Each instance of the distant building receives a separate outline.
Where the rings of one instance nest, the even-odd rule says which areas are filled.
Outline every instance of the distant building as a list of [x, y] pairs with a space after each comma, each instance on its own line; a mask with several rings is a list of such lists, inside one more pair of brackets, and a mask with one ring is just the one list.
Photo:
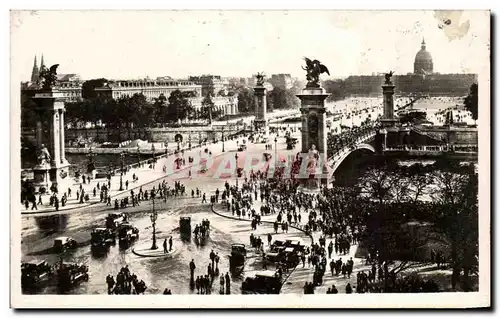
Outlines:
[[[82, 84], [79, 74], [57, 74], [57, 81], [56, 88], [63, 92], [64, 99], [69, 102], [74, 102], [78, 101], [82, 99]], [[37, 59], [35, 55], [34, 59], [34, 63], [30, 80], [29, 82], [21, 82], [21, 95], [23, 100], [27, 97], [33, 97], [35, 92], [40, 88], [40, 72], [46, 67], [44, 63], [44, 59], [42, 54], [40, 66], [37, 65]]]
[[217, 75], [202, 75], [200, 76], [190, 76], [188, 79], [194, 83], [202, 86], [202, 96], [205, 97], [210, 91], [213, 96], [223, 96], [227, 95], [229, 83], [229, 81]]
[[[185, 92], [194, 92], [194, 97], [188, 98], [192, 106], [197, 110], [201, 109], [204, 97], [202, 94], [202, 85], [196, 84], [192, 81], [188, 80], [178, 80], [163, 78], [166, 80], [120, 80], [110, 81], [106, 83], [101, 87], [94, 88], [98, 96], [116, 99], [125, 96], [131, 96], [135, 94], [143, 94], [148, 101], [152, 102], [162, 94], [168, 99], [173, 91], [178, 90]], [[211, 98], [214, 105], [214, 109], [221, 111], [223, 115], [230, 114], [238, 114], [237, 106], [238, 100], [236, 96], [227, 97], [223, 96], [215, 96]]]
[[[421, 44], [421, 48], [416, 54], [413, 66], [414, 72], [403, 75], [393, 75], [392, 80], [395, 86], [395, 90], [396, 94], [404, 95], [421, 94], [432, 96], [463, 96], [468, 94], [471, 84], [477, 83], [477, 74], [440, 74], [434, 72], [433, 61], [431, 55], [426, 49], [425, 41], [423, 40]], [[345, 86], [346, 94], [352, 96], [377, 96], [381, 94], [381, 86], [384, 82], [384, 74], [377, 75], [358, 75], [350, 76], [345, 79]]]
[[272, 74], [272, 75], [269, 81], [272, 85], [274, 87], [280, 88], [286, 90], [284, 89], [288, 89], [292, 88], [293, 84], [292, 78], [290, 74]]
[[117, 99], [124, 96], [132, 96], [137, 93], [145, 95], [148, 100], [151, 101], [163, 94], [167, 99], [173, 91], [178, 90], [185, 92], [190, 91], [194, 92], [195, 97], [201, 96], [202, 92], [202, 86], [187, 80], [177, 80], [169, 79], [167, 80], [116, 80], [107, 82], [101, 87], [94, 88], [98, 96], [107, 97]]
[[82, 83], [78, 81], [67, 81], [63, 82], [59, 82], [57, 87], [63, 94], [64, 98], [69, 102], [76, 102], [82, 100]]

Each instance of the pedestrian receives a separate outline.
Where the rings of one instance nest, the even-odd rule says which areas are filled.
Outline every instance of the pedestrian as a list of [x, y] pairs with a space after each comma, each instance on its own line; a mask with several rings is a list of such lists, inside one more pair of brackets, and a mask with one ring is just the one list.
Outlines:
[[168, 252], [167, 247], [167, 240], [165, 239], [163, 243], [164, 254], [166, 254]]
[[230, 277], [228, 272], [226, 272], [225, 278], [226, 290], [226, 294], [230, 294]]
[[172, 251], [173, 240], [171, 235], [169, 238], [169, 251]]
[[191, 281], [195, 280], [194, 279], [194, 271], [196, 268], [194, 261], [194, 260], [193, 258], [189, 265], [190, 271], [190, 273]]
[[225, 283], [224, 274], [221, 274], [220, 277], [220, 294], [224, 294], [224, 289]]
[[42, 197], [40, 193], [39, 196], [38, 201], [38, 205], [43, 205], [42, 201]]

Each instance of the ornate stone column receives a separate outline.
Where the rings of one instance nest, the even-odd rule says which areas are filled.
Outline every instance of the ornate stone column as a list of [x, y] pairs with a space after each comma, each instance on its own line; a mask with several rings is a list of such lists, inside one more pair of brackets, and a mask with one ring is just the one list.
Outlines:
[[51, 147], [53, 157], [52, 158], [52, 163], [51, 161], [52, 166], [57, 166], [59, 165], [61, 161], [60, 152], [60, 131], [59, 116], [59, 112], [56, 108], [52, 112], [51, 125], [51, 129], [52, 133], [50, 137], [51, 137]]
[[269, 133], [269, 129], [267, 119], [267, 99], [266, 88], [262, 85], [264, 84], [263, 79], [263, 75], [259, 74], [257, 77], [257, 84], [254, 88], [255, 112], [255, 127], [256, 131], [264, 131], [265, 136], [268, 137]]
[[393, 127], [399, 121], [394, 118], [394, 98], [393, 100], [394, 90], [395, 86], [393, 84], [390, 80], [390, 75], [389, 77], [387, 73], [385, 82], [382, 86], [383, 92], [383, 115], [380, 121], [384, 127]]
[[60, 140], [60, 155], [61, 161], [60, 159], [61, 164], [66, 164], [67, 162], [66, 158], [65, 157], [65, 126], [64, 117], [65, 109], [63, 109], [65, 108], [59, 109], [59, 120]]

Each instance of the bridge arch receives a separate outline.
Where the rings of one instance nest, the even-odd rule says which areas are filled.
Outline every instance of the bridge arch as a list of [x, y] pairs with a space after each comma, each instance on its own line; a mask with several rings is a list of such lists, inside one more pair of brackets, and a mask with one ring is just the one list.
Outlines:
[[333, 179], [333, 177], [336, 171], [339, 167], [344, 161], [347, 158], [351, 155], [356, 152], [363, 151], [367, 151], [371, 153], [375, 153], [376, 151], [373, 145], [366, 143], [361, 143], [363, 144], [359, 144], [354, 148], [348, 148], [344, 151], [339, 154], [335, 157], [330, 160], [329, 161], [329, 179]]

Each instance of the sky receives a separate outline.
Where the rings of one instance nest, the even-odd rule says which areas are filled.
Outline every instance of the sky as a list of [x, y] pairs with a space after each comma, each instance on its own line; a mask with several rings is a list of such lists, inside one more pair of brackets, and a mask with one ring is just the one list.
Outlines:
[[343, 77], [354, 74], [369, 74], [393, 71], [397, 74], [405, 74], [413, 71], [413, 62], [423, 37], [433, 58], [435, 73], [477, 73], [489, 55], [489, 19], [485, 12], [477, 11], [456, 12], [410, 11], [175, 11], [151, 11], [11, 11], [11, 68], [13, 81], [26, 81], [30, 79], [34, 56], [44, 54], [45, 65], [60, 64], [58, 73], [77, 73], [84, 79], [100, 78], [125, 79], [164, 76], [186, 78], [191, 75], [212, 74], [224, 76], [249, 77], [258, 72], [267, 74], [288, 73], [296, 77], [304, 77], [305, 73], [301, 68], [304, 56], [319, 60], [328, 67], [331, 76], [322, 76], [322, 79]]

